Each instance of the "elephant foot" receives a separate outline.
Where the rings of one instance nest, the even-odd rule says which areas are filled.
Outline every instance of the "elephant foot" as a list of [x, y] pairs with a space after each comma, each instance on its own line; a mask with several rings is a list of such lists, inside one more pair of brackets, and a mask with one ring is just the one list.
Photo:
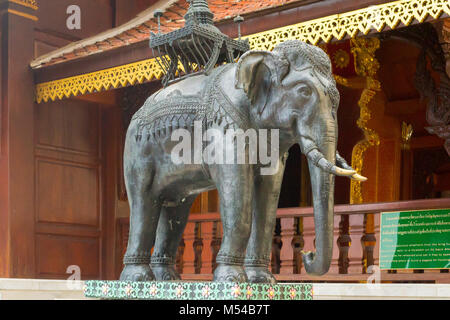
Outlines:
[[276, 280], [272, 273], [269, 271], [267, 267], [254, 267], [250, 266], [245, 268], [246, 274], [249, 282], [252, 283], [263, 283], [276, 284]]
[[156, 265], [152, 264], [151, 267], [157, 281], [168, 281], [181, 280], [181, 278], [177, 271], [175, 270], [175, 266], [171, 265], [167, 265], [157, 264]]
[[120, 277], [120, 281], [151, 281], [155, 280], [155, 277], [152, 271], [152, 270], [148, 264], [126, 264], [122, 272]]
[[238, 265], [229, 265], [219, 264], [216, 268], [214, 272], [214, 277], [213, 281], [218, 282], [237, 282], [239, 283], [248, 281], [245, 271], [243, 267]]

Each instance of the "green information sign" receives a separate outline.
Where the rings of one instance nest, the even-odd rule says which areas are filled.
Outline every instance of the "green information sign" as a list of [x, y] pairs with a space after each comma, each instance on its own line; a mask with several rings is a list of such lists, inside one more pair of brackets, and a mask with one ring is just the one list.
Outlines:
[[381, 214], [380, 265], [380, 269], [450, 269], [450, 209], [442, 209], [440, 210], [408, 211], [406, 212], [387, 212]]

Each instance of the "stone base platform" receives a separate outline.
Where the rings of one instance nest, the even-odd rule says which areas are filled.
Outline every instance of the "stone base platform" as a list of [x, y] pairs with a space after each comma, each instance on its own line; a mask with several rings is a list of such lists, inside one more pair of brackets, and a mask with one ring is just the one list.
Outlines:
[[[162, 291], [158, 291], [158, 286], [154, 287], [152, 282], [144, 283], [123, 283], [116, 281], [85, 281], [45, 280], [19, 279], [0, 279], [0, 300], [74, 300], [97, 299], [143, 299], [145, 295], [154, 295], [150, 299], [162, 298]], [[450, 284], [380, 284], [324, 283], [302, 284], [297, 283], [293, 284], [281, 284], [283, 295], [272, 286], [273, 291], [266, 285], [252, 290], [253, 299], [257, 299], [255, 294], [260, 295], [259, 299], [270, 299], [269, 295], [273, 295], [273, 299], [279, 299], [284, 298], [291, 299], [291, 288], [295, 289], [295, 299], [332, 300], [354, 300], [358, 299], [375, 300], [408, 299], [406, 300], [441, 299], [450, 300]], [[210, 299], [217, 293], [227, 294], [229, 298], [224, 296], [220, 299], [238, 299], [247, 300], [247, 287], [243, 283], [236, 288], [234, 284], [227, 284], [222, 287], [217, 287], [218, 283], [186, 282], [173, 283], [159, 282], [159, 286], [168, 286], [169, 293], [177, 299], [196, 300], [185, 296], [189, 289], [188, 285], [195, 286], [194, 290], [197, 294], [197, 299], [208, 300], [201, 295], [208, 294]], [[307, 291], [311, 290], [310, 296]], [[135, 296], [142, 294], [142, 297]], [[207, 290], [206, 285], [210, 285]]]
[[151, 282], [132, 282], [110, 281], [86, 281], [84, 292], [87, 297], [91, 298], [114, 299], [134, 299], [157, 300], [312, 300], [312, 284], [278, 284], [272, 285], [268, 284], [230, 283], [202, 282], [193, 282], [177, 281], [163, 282], [159, 281]]
[[83, 287], [84, 289], [84, 281], [50, 280], [24, 279], [0, 279], [0, 300], [82, 300], [87, 299], [84, 294]]

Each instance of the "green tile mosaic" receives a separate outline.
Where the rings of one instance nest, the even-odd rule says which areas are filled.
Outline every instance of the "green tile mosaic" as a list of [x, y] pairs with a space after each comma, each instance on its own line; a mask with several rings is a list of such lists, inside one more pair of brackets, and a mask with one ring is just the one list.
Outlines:
[[187, 282], [179, 281], [163, 282], [159, 281], [155, 282], [133, 282], [111, 281], [100, 281], [94, 280], [85, 282], [84, 292], [86, 297], [91, 298], [114, 299], [132, 299], [155, 300], [312, 300], [313, 295], [312, 290], [312, 284], [277, 284], [273, 285], [267, 284], [234, 283], [206, 282]]

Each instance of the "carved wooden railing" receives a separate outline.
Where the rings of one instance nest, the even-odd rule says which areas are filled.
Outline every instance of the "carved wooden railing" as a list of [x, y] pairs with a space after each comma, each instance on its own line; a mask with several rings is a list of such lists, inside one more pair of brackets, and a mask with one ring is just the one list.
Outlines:
[[[302, 250], [309, 251], [314, 249], [314, 227], [313, 208], [309, 207], [281, 209], [277, 212], [280, 232], [276, 233], [273, 238], [272, 261], [271, 268], [278, 281], [351, 282], [361, 282], [372, 281], [373, 275], [365, 272], [372, 265], [378, 265], [379, 239], [379, 212], [450, 208], [450, 198], [381, 203], [348, 205], [335, 205], [334, 253], [330, 270], [325, 276], [315, 277], [307, 274], [302, 264], [301, 255]], [[178, 252], [177, 267], [184, 280], [211, 280], [213, 271], [215, 267], [215, 257], [219, 249], [222, 235], [221, 230], [220, 215], [216, 213], [204, 213], [200, 214], [191, 214]], [[450, 283], [450, 273], [446, 270], [384, 270], [379, 274], [381, 282], [419, 282]], [[366, 221], [369, 215], [374, 215], [375, 227], [367, 229], [375, 230], [375, 233], [366, 233]]]

